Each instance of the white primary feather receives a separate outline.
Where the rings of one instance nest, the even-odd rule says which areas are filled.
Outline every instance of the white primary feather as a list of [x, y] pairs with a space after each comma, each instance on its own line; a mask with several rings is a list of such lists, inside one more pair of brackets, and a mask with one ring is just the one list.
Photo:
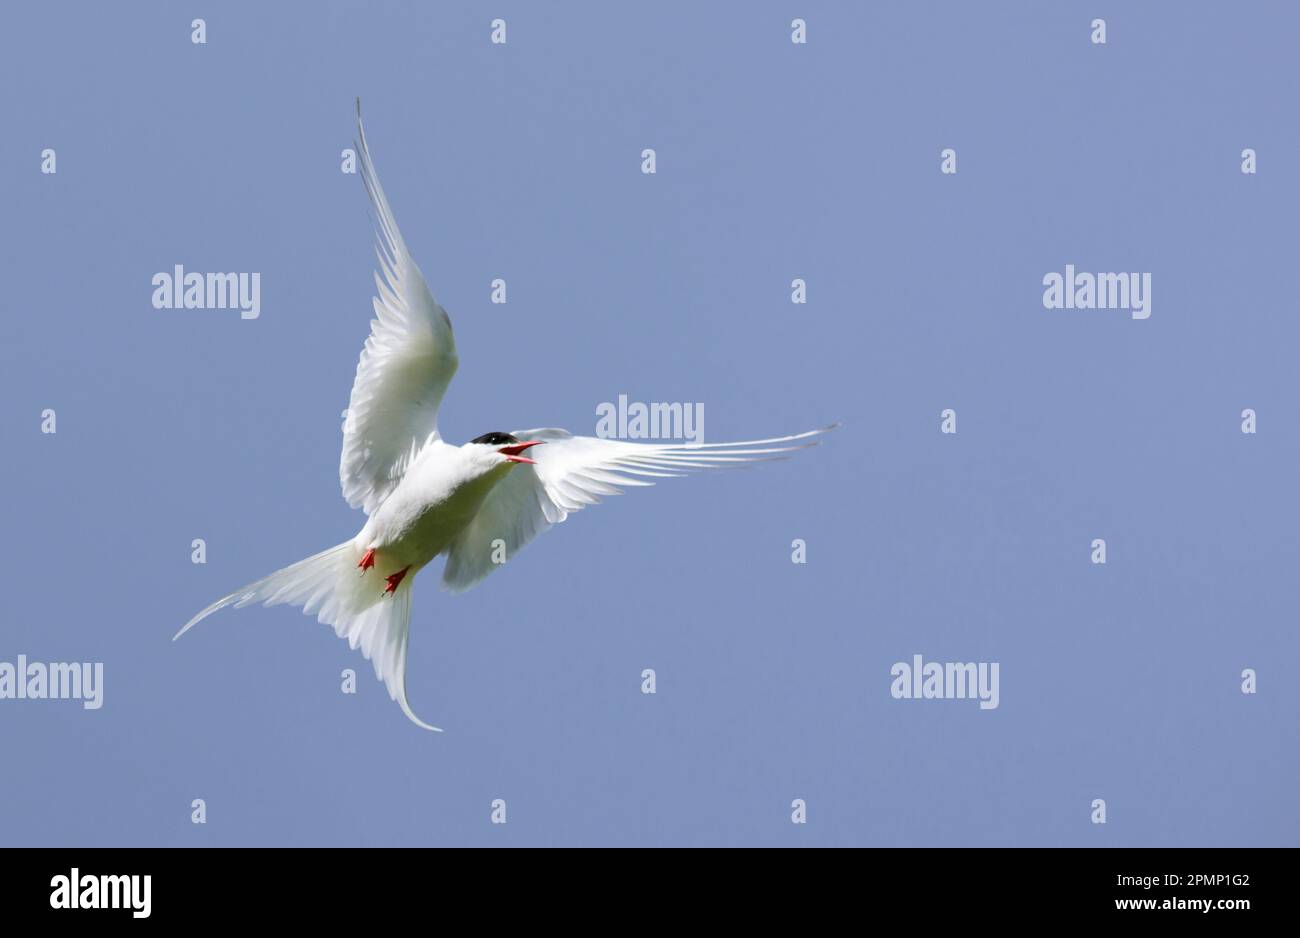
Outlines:
[[493, 542], [500, 540], [507, 560], [541, 532], [565, 520], [569, 514], [600, 501], [601, 496], [620, 494], [623, 487], [654, 485], [652, 479], [678, 476], [702, 469], [720, 468], [781, 457], [785, 453], [817, 444], [816, 442], [788, 445], [831, 430], [833, 426], [794, 435], [761, 440], [710, 444], [648, 444], [573, 435], [563, 429], [549, 428], [513, 431], [512, 435], [521, 440], [542, 440], [546, 444], [527, 451], [537, 464], [516, 466], [490, 493], [476, 516], [449, 546], [442, 588], [459, 593], [477, 584], [502, 563]]
[[348, 504], [371, 514], [395, 488], [422, 447], [437, 436], [438, 407], [458, 364], [450, 319], [431, 294], [402, 237], [375, 170], [362, 126], [358, 101], [358, 151], [361, 174], [374, 214], [378, 263], [374, 319], [359, 362], [346, 417], [340, 467], [341, 488]]

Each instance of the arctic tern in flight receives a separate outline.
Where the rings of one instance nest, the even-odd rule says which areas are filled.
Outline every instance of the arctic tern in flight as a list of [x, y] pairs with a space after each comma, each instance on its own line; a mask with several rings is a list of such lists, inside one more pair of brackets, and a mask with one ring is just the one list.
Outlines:
[[447, 312], [434, 300], [402, 237], [374, 169], [357, 105], [360, 173], [374, 213], [378, 261], [374, 321], [360, 357], [344, 426], [340, 473], [342, 491], [350, 507], [362, 507], [368, 519], [357, 536], [228, 594], [195, 615], [174, 638], [225, 606], [293, 604], [316, 616], [367, 658], [407, 717], [424, 729], [439, 730], [416, 717], [407, 700], [405, 673], [413, 580], [437, 556], [446, 554], [442, 586], [455, 594], [475, 586], [506, 559], [510, 559], [536, 535], [622, 487], [653, 485], [649, 479], [678, 476], [696, 470], [769, 459], [816, 443], [802, 442], [832, 427], [771, 439], [719, 444], [646, 444], [576, 435], [554, 428], [487, 433], [459, 446], [446, 442], [436, 429], [439, 404], [459, 362]]

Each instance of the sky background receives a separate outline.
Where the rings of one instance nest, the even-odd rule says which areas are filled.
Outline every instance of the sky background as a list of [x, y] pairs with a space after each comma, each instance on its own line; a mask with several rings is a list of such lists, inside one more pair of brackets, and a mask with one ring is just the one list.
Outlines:
[[[87, 712], [75, 701], [0, 701], [0, 843], [23, 845], [1296, 845], [1300, 842], [1297, 599], [1296, 154], [1299, 8], [1289, 4], [947, 3], [501, 3], [259, 4], [23, 4], [9, 9], [0, 44], [3, 95], [0, 399], [6, 531], [0, 551], [0, 660], [103, 661], [104, 708]], [[171, 635], [197, 610], [239, 585], [352, 536], [364, 521], [339, 495], [340, 420], [371, 314], [373, 248], [361, 178], [339, 172], [360, 95], [379, 172], [411, 250], [454, 323], [461, 362], [439, 422], [449, 440], [540, 424], [593, 434], [598, 403], [618, 400], [703, 402], [707, 440], [746, 439], [844, 422], [823, 446], [786, 462], [639, 489], [573, 516], [467, 595], [441, 593], [436, 565], [416, 581], [408, 676], [412, 707], [446, 733], [419, 731], [333, 630], [286, 607], [222, 612], [173, 645]], [[892, 699], [890, 666], [917, 653], [932, 661], [999, 661], [1001, 705]], [[1152, 272], [1152, 315], [1042, 308], [1043, 274], [1079, 270]], [[261, 314], [152, 308], [152, 275], [186, 270], [261, 272]], [[508, 20], [508, 44], [489, 43], [491, 18]], [[793, 17], [808, 19], [807, 45], [789, 42]], [[207, 45], [190, 43], [192, 17], [207, 18]], [[1093, 17], [1107, 18], [1108, 44], [1089, 42]], [[1240, 693], [1242, 669], [1258, 670], [1259, 694]], [[1240, 173], [1244, 147], [1258, 150], [1258, 175]], [[945, 147], [958, 151], [958, 174], [938, 172]], [[508, 304], [489, 303], [495, 277], [508, 280]], [[639, 172], [644, 147], [657, 149], [658, 174]], [[807, 279], [807, 305], [789, 302], [794, 277]], [[344, 667], [358, 671], [356, 696], [339, 692]], [[1258, 412], [1258, 434], [1239, 432], [1243, 408]], [[939, 433], [944, 408], [958, 412], [958, 434]], [[640, 693], [642, 669], [656, 669], [658, 694]], [[1107, 539], [1107, 565], [1089, 562], [1095, 537]], [[57, 435], [39, 432], [44, 408], [57, 410]], [[39, 172], [45, 147], [57, 150], [57, 175]], [[489, 823], [495, 798], [507, 800], [508, 824]], [[207, 564], [191, 564], [192, 539], [207, 540]], [[792, 539], [807, 541], [807, 564], [790, 563]], [[807, 825], [790, 823], [794, 798], [806, 799]], [[1108, 823], [1090, 823], [1094, 798], [1106, 799]], [[190, 823], [194, 798], [206, 800], [207, 824]]]

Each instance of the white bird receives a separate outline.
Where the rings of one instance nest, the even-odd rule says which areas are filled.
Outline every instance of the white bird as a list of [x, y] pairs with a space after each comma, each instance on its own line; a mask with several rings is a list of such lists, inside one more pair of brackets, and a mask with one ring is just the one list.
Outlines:
[[339, 480], [348, 505], [362, 508], [369, 518], [357, 536], [228, 594], [196, 614], [173, 639], [225, 606], [293, 604], [330, 626], [373, 663], [376, 674], [409, 719], [425, 729], [441, 731], [417, 718], [407, 699], [405, 676], [413, 581], [423, 567], [445, 553], [442, 587], [456, 594], [477, 584], [506, 560], [544, 530], [623, 487], [653, 485], [649, 479], [680, 476], [694, 470], [769, 459], [816, 443], [800, 442], [834, 427], [770, 439], [720, 444], [644, 444], [575, 435], [557, 428], [488, 433], [458, 447], [442, 440], [437, 428], [438, 406], [459, 362], [447, 312], [434, 300], [403, 239], [374, 169], [357, 105], [361, 176], [374, 211], [378, 261], [374, 319], [360, 358], [345, 421]]

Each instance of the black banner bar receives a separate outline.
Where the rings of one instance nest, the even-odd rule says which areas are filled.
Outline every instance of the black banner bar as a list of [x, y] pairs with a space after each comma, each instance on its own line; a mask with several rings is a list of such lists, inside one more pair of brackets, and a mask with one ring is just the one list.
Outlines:
[[1289, 905], [1281, 896], [1296, 860], [1294, 851], [1231, 849], [1103, 849], [729, 850], [724, 856], [713, 850], [558, 850], [542, 855], [532, 850], [340, 849], [37, 849], [5, 851], [0, 892], [7, 922], [23, 920], [98, 922], [236, 924], [289, 917], [299, 924], [369, 923], [419, 912], [431, 902], [486, 907], [496, 916], [572, 903], [625, 905], [633, 920], [693, 903], [726, 908], [741, 918], [770, 915], [772, 902], [793, 912], [804, 902], [828, 911], [846, 903], [882, 916], [924, 912], [926, 920], [1035, 921], [1101, 917], [1144, 923], [1185, 920], [1193, 916], [1225, 926], [1258, 912], [1278, 914]]

